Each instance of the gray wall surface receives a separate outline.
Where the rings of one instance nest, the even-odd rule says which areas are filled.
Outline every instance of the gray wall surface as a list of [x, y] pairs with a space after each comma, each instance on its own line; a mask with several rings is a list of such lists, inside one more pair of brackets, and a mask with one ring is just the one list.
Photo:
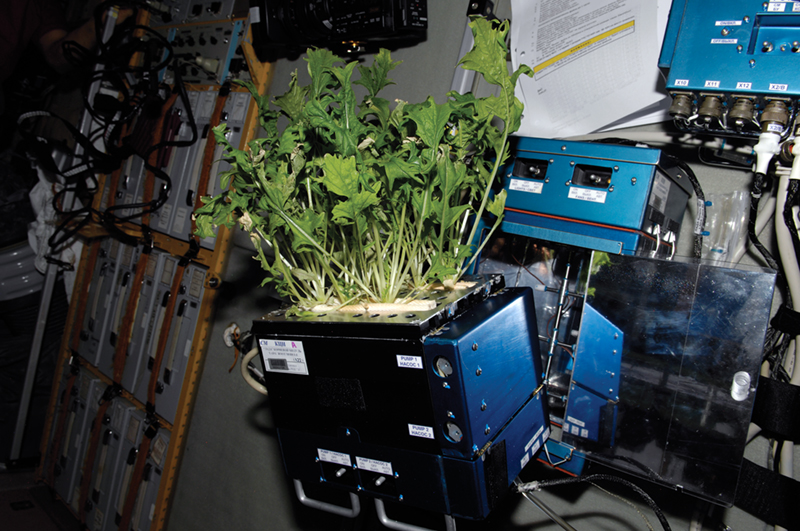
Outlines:
[[[238, 366], [229, 374], [234, 352], [223, 345], [222, 332], [232, 320], [244, 330], [249, 329], [252, 321], [276, 306], [267, 289], [254, 289], [263, 278], [256, 262], [250, 258], [249, 241], [237, 236], [221, 292], [211, 332], [210, 345], [200, 383], [168, 524], [170, 530], [273, 530], [382, 529], [372, 510], [366, 507], [362, 516], [352, 521], [300, 506], [284, 473], [268, 398], [253, 391], [241, 378]], [[442, 103], [451, 83], [465, 25], [466, 2], [451, 0], [428, 0], [429, 22], [427, 42], [391, 54], [404, 62], [389, 75], [398, 83], [387, 88], [383, 97], [414, 102], [423, 101], [429, 94]], [[648, 507], [629, 490], [613, 488], [607, 492], [587, 485], [547, 490], [537, 495], [557, 513], [581, 530], [633, 530], [646, 528], [645, 515], [656, 530], [661, 526]], [[489, 523], [458, 522], [458, 529], [561, 529], [537, 508], [519, 496], [510, 496], [505, 505], [494, 512]], [[710, 507], [695, 499], [649, 485], [647, 489], [666, 512], [673, 529], [689, 529], [693, 516], [706, 514]], [[707, 194], [749, 188], [750, 173], [700, 166], [694, 166]], [[292, 70], [299, 69], [303, 83], [305, 61], [278, 61], [271, 92], [276, 96], [285, 92]], [[736, 530], [764, 529], [763, 523], [737, 509], [727, 509], [723, 515], [725, 522]], [[690, 255], [694, 205], [687, 211], [679, 254]], [[758, 438], [748, 448], [748, 456], [757, 463], [766, 464], [767, 442]], [[633, 135], [660, 133], [660, 125], [629, 132]], [[444, 521], [440, 517], [424, 521], [437, 529], [444, 529]], [[391, 517], [403, 520], [405, 513], [390, 507]], [[500, 2], [499, 15], [508, 16], [508, 2]], [[758, 260], [749, 255], [744, 261], [758, 264]], [[768, 230], [763, 241], [771, 241]]]

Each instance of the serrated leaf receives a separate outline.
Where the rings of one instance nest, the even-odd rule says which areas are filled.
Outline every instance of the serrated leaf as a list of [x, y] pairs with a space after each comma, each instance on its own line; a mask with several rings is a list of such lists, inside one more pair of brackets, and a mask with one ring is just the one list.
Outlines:
[[359, 175], [356, 169], [356, 160], [351, 157], [344, 158], [337, 155], [326, 154], [322, 162], [322, 166], [324, 174], [323, 182], [326, 188], [337, 195], [349, 198], [354, 196], [358, 191]]
[[370, 67], [362, 66], [357, 67], [362, 77], [353, 83], [361, 85], [368, 90], [370, 97], [373, 97], [386, 86], [395, 83], [387, 77], [389, 72], [402, 62], [400, 61], [395, 62], [391, 60], [390, 52], [386, 49], [381, 49], [378, 54], [374, 56], [373, 63]]
[[408, 114], [417, 125], [416, 134], [428, 146], [438, 150], [438, 145], [445, 131], [445, 127], [450, 119], [451, 107], [450, 102], [437, 105], [431, 96], [424, 103], [417, 105], [410, 105], [406, 106]]
[[504, 189], [492, 199], [487, 207], [487, 211], [492, 214], [498, 217], [498, 218], [503, 216], [507, 193], [505, 189]]
[[308, 91], [308, 87], [299, 87], [297, 81], [297, 70], [291, 73], [290, 89], [281, 96], [275, 98], [274, 103], [278, 107], [293, 121], [299, 118], [305, 106]]

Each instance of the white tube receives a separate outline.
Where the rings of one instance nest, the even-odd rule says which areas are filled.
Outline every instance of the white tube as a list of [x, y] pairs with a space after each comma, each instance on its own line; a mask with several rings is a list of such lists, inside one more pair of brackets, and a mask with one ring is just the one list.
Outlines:
[[259, 349], [256, 347], [252, 349], [243, 357], [241, 365], [241, 373], [246, 382], [255, 390], [264, 395], [269, 395], [266, 387], [254, 379], [249, 373], [248, 366], [251, 360], [259, 354]]

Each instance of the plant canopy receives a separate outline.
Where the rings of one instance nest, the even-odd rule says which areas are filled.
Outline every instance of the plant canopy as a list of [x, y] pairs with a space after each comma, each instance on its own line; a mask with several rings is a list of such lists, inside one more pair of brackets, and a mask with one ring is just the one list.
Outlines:
[[[523, 104], [513, 95], [518, 75], [532, 73], [525, 65], [511, 75], [506, 62], [508, 22], [496, 24], [479, 17], [470, 22], [475, 42], [473, 49], [460, 60], [461, 67], [480, 73], [487, 82], [498, 87], [497, 94], [482, 98], [450, 91], [445, 102], [437, 105], [432, 98], [414, 104], [398, 100], [393, 104], [378, 95], [385, 86], [393, 83], [387, 76], [396, 66], [387, 50], [380, 50], [370, 66], [344, 62], [326, 49], [308, 50], [306, 60], [311, 81], [309, 86], [299, 86], [295, 70], [287, 92], [270, 103], [251, 83], [245, 83], [256, 101], [265, 136], [250, 141], [243, 151], [232, 147], [226, 137], [224, 123], [213, 130], [217, 142], [224, 146], [229, 169], [220, 175], [225, 193], [203, 199], [204, 205], [194, 213], [199, 237], [212, 235], [216, 226], [239, 226], [249, 234], [266, 275], [262, 284], [273, 283], [281, 294], [292, 299], [302, 311], [322, 304], [333, 307], [410, 299], [436, 282], [452, 287], [471, 265], [480, 248], [474, 243], [479, 218], [490, 216], [492, 231], [501, 223], [506, 192], [492, 193], [498, 170], [509, 155], [508, 138], [520, 125]], [[358, 103], [353, 84], [363, 86], [367, 93]], [[289, 124], [279, 132], [278, 121], [284, 115]]]

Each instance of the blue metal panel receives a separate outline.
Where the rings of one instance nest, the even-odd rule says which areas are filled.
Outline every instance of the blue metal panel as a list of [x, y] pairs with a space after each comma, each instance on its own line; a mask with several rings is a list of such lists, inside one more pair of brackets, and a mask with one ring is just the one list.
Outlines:
[[[433, 365], [441, 357], [447, 360], [453, 372], [447, 378], [440, 375], [432, 365], [428, 371], [432, 400], [437, 423], [437, 437], [442, 439], [443, 455], [470, 457], [492, 439], [533, 392], [541, 381], [541, 358], [539, 353], [535, 312], [531, 289], [514, 291], [508, 291], [489, 298], [483, 304], [447, 325], [441, 331], [426, 339], [424, 348], [426, 363]], [[448, 425], [458, 427], [462, 436], [459, 441], [446, 436]]]
[[598, 394], [612, 400], [618, 400], [620, 376], [620, 370], [624, 335], [622, 331], [587, 303], [584, 308], [580, 331], [579, 339], [575, 352], [575, 364], [573, 374], [573, 381]]
[[[792, 42], [800, 40], [800, 4], [794, 2], [728, 1], [689, 0], [684, 10], [673, 10], [670, 17], [680, 21], [680, 30], [675, 41], [666, 86], [670, 90], [733, 93], [740, 95], [766, 95], [782, 97], [796, 97], [800, 92], [800, 72], [797, 68], [797, 53], [793, 51]], [[763, 42], [771, 43], [771, 48], [763, 49]], [[665, 51], [671, 46], [665, 41]]]

